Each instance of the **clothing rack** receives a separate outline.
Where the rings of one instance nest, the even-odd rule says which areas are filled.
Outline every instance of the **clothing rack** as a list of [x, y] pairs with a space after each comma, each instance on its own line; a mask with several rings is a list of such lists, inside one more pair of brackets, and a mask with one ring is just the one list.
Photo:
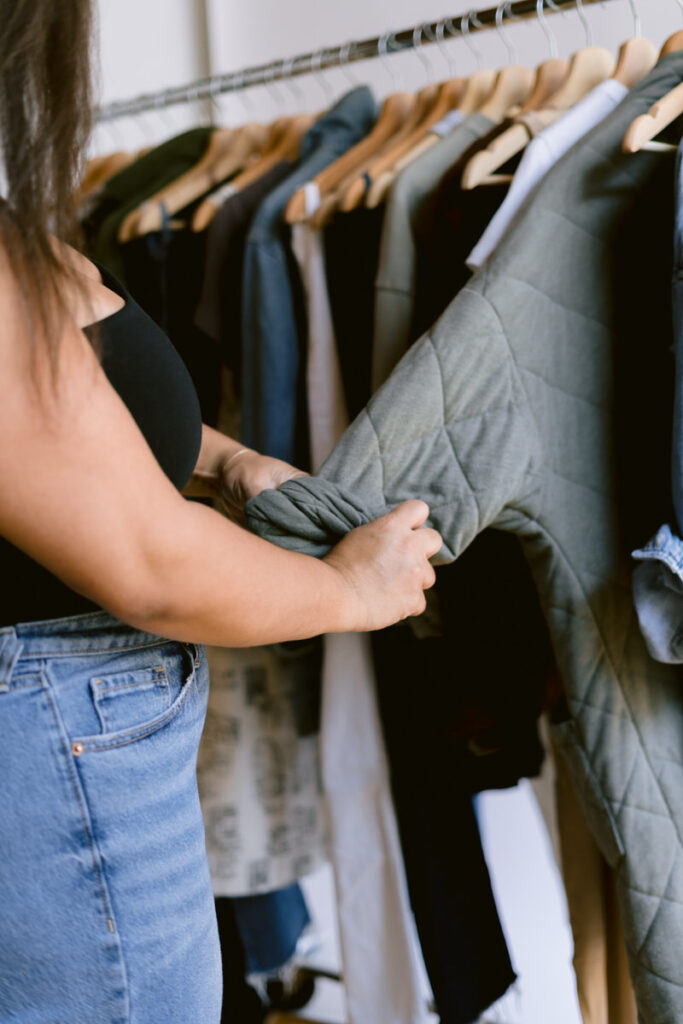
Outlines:
[[113, 102], [99, 108], [96, 120], [104, 122], [205, 99], [214, 99], [219, 95], [333, 68], [420, 47], [429, 43], [443, 43], [450, 38], [458, 37], [466, 38], [471, 33], [492, 27], [501, 28], [506, 19], [515, 21], [535, 17], [542, 19], [546, 13], [572, 9], [583, 18], [583, 8], [599, 2], [604, 3], [612, 0], [506, 0], [494, 7], [420, 24], [410, 28], [301, 55], [251, 67], [238, 71], [206, 77], [184, 85], [144, 94], [130, 100]]

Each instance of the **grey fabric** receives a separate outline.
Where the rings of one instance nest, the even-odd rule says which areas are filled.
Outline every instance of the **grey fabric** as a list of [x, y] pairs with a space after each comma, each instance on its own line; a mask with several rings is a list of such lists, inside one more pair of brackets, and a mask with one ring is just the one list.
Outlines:
[[393, 186], [388, 200], [382, 233], [379, 262], [375, 286], [375, 310], [373, 344], [372, 386], [374, 390], [384, 382], [395, 365], [407, 350], [411, 340], [410, 331], [413, 320], [414, 294], [417, 266], [416, 242], [413, 224], [425, 199], [436, 187], [443, 176], [470, 146], [492, 129], [494, 122], [483, 115], [475, 113], [466, 118], [445, 137], [419, 157], [400, 174]]
[[250, 502], [248, 512], [251, 528], [282, 545], [319, 555], [346, 531], [407, 498], [420, 497], [431, 503], [431, 521], [444, 535], [441, 561], [453, 560], [488, 526], [514, 532], [521, 540], [538, 588], [567, 694], [567, 715], [555, 715], [554, 739], [564, 753], [586, 817], [609, 864], [614, 867], [641, 1024], [679, 1024], [683, 1019], [683, 692], [678, 670], [651, 660], [645, 648], [631, 601], [629, 549], [662, 519], [671, 405], [662, 395], [671, 340], [670, 289], [674, 162], [667, 153], [622, 154], [621, 143], [628, 124], [683, 79], [683, 52], [668, 55], [597, 129], [581, 141], [548, 175], [487, 266], [472, 279], [435, 326], [410, 351], [341, 440], [316, 479], [295, 480]]

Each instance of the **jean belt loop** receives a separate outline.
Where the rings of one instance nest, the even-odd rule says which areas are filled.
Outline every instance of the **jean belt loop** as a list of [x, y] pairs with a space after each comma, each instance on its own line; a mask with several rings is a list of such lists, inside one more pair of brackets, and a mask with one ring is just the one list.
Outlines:
[[14, 627], [4, 629], [0, 629], [0, 694], [8, 691], [10, 687], [10, 681], [17, 661], [21, 653], [23, 645], [19, 640]]

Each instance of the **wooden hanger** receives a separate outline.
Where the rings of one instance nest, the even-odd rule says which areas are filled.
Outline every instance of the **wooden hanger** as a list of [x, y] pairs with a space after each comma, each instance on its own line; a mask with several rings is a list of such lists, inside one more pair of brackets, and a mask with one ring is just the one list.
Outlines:
[[[398, 160], [389, 172], [385, 172], [371, 188], [365, 197], [366, 207], [373, 208], [384, 200], [395, 179], [407, 166], [440, 141], [441, 136], [433, 131], [434, 126], [414, 145], [414, 147]], [[494, 70], [478, 70], [467, 79], [464, 91], [456, 109], [465, 117], [477, 111], [492, 93], [497, 76]]]
[[498, 73], [492, 93], [477, 111], [495, 123], [500, 122], [513, 109], [524, 103], [530, 95], [535, 81], [535, 74], [533, 70], [519, 65], [511, 65], [504, 68]]
[[[660, 147], [654, 141], [657, 135], [683, 114], [683, 83], [681, 83], [653, 105], [647, 113], [636, 118], [627, 130], [623, 143], [623, 151], [629, 155], [647, 148]], [[669, 37], [661, 51], [660, 58], [670, 53], [683, 50], [683, 30]]]
[[538, 82], [528, 102], [517, 115], [519, 122], [513, 125], [470, 160], [462, 175], [462, 188], [466, 190], [501, 180], [495, 173], [509, 160], [524, 149], [533, 138], [532, 129], [522, 118], [535, 113], [543, 126], [549, 126], [614, 71], [615, 62], [608, 50], [596, 47], [585, 47], [573, 55], [563, 79], [555, 80], [556, 88], [552, 88], [553, 78], [561, 66], [554, 60], [544, 63], [551, 66]]
[[[230, 181], [231, 189], [237, 192], [246, 188], [268, 172], [280, 162], [297, 158], [303, 138], [312, 126], [317, 116], [307, 114], [279, 119], [271, 125], [271, 137], [261, 156], [243, 171]], [[199, 232], [205, 230], [211, 222], [223, 203], [223, 185], [204, 200], [196, 209], [192, 223], [192, 231]]]
[[369, 188], [365, 198], [365, 205], [371, 208], [379, 205], [395, 177], [394, 169], [399, 160], [407, 156], [425, 139], [433, 127], [451, 111], [457, 107], [464, 94], [467, 79], [455, 78], [442, 83], [433, 106], [419, 125], [391, 150], [392, 163], [390, 167], [383, 171], [380, 169], [376, 179]]
[[[474, 109], [495, 121], [502, 118], [501, 111], [507, 112], [510, 106], [515, 106], [529, 94], [534, 73], [528, 69], [513, 65], [498, 72], [478, 72], [479, 78], [475, 85], [475, 90], [464, 96], [466, 111], [467, 105], [477, 103]], [[433, 141], [423, 145], [429, 130], [438, 122], [434, 121], [427, 126], [427, 131], [423, 132], [413, 146], [400, 153], [398, 158], [391, 168], [381, 173], [376, 180], [372, 182], [365, 196], [365, 203], [368, 208], [374, 208], [384, 200], [394, 181], [397, 174], [438, 140], [438, 136], [433, 136]], [[462, 111], [462, 105], [457, 107]]]
[[441, 86], [432, 84], [419, 91], [417, 95], [417, 103], [412, 114], [386, 147], [359, 172], [345, 190], [338, 207], [347, 213], [362, 204], [367, 190], [377, 177], [392, 166], [403, 142], [412, 136], [416, 129], [422, 125], [437, 102]]
[[481, 107], [491, 95], [496, 84], [497, 74], [494, 70], [484, 69], [475, 72], [468, 78], [457, 108], [465, 117], [475, 112], [479, 111]]
[[[369, 134], [357, 144], [312, 179], [318, 186], [322, 200], [335, 189], [352, 173], [354, 174], [379, 152], [388, 141], [400, 131], [410, 118], [418, 100], [412, 93], [400, 92], [388, 97], [385, 101], [377, 121]], [[291, 225], [306, 219], [306, 206], [304, 190], [300, 188], [292, 197], [285, 211], [285, 221]]]
[[120, 243], [162, 228], [162, 203], [168, 216], [172, 216], [243, 167], [262, 150], [268, 137], [269, 127], [261, 124], [248, 124], [236, 129], [219, 129], [213, 132], [205, 153], [195, 166], [153, 196], [125, 218], [119, 230], [118, 239]]
[[649, 40], [642, 37], [636, 37], [625, 42], [620, 48], [617, 60], [617, 66], [612, 78], [630, 89], [638, 84], [652, 69], [657, 62], [658, 54], [655, 45]]
[[88, 163], [82, 180], [76, 191], [76, 201], [79, 203], [97, 191], [111, 176], [131, 163], [136, 159], [136, 154], [125, 151], [118, 151], [114, 153], [92, 158]]

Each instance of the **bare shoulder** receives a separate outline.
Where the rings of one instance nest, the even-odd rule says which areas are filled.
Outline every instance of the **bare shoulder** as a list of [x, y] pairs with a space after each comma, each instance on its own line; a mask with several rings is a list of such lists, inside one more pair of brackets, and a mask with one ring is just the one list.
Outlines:
[[103, 281], [99, 270], [87, 257], [71, 246], [54, 238], [53, 242], [58, 250], [60, 256], [71, 269], [77, 273], [99, 284]]
[[[67, 301], [66, 312], [56, 311], [53, 326], [56, 337], [45, 337], [45, 325], [32, 315], [30, 298], [22, 287], [12, 266], [11, 256], [6, 244], [0, 239], [0, 404], [13, 405], [15, 400], [29, 401], [30, 407], [54, 402], [59, 394], [65, 397], [85, 371], [92, 377], [93, 352], [74, 315], [73, 302]], [[54, 388], [57, 378], [69, 387]]]

